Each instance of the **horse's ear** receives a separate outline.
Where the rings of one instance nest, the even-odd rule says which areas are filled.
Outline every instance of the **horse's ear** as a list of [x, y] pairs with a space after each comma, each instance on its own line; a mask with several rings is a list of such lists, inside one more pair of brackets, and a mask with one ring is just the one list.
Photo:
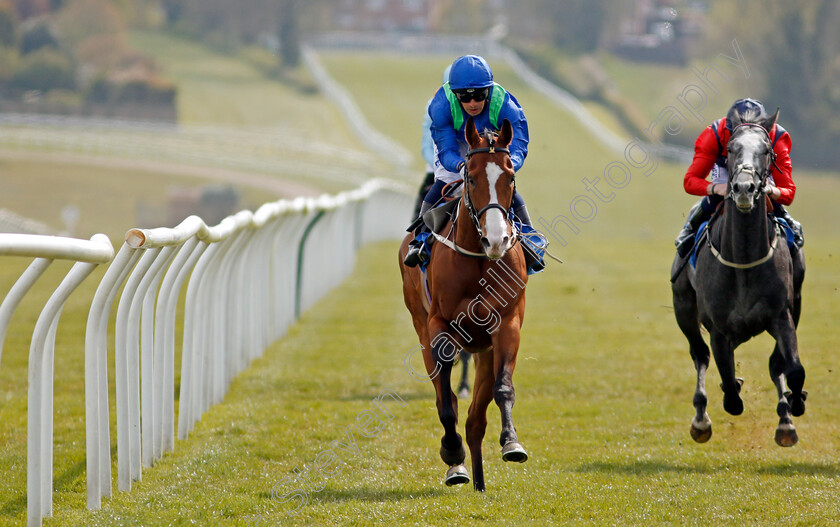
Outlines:
[[731, 112], [733, 113], [732, 117], [729, 121], [729, 124], [732, 130], [733, 130], [742, 123], [742, 121], [739, 116], [738, 112]]
[[480, 143], [480, 137], [474, 123], [474, 119], [471, 115], [467, 121], [465, 127], [465, 137], [468, 144], [473, 148]]
[[497, 145], [502, 148], [507, 147], [510, 143], [513, 137], [513, 132], [511, 123], [508, 119], [504, 119], [499, 135], [497, 139]]
[[770, 133], [777, 120], [779, 115], [780, 110], [777, 106], [776, 112], [771, 116], [762, 121], [760, 124], [769, 133]]

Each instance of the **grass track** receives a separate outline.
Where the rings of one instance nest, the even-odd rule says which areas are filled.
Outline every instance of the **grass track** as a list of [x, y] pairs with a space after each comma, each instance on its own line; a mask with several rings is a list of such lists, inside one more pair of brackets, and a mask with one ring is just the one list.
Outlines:
[[[672, 252], [671, 240], [692, 200], [681, 192], [681, 167], [660, 164], [649, 177], [633, 170], [631, 182], [608, 203], [562, 247], [556, 239], [552, 246], [567, 262], [532, 278], [520, 357], [515, 378], [518, 395], [515, 416], [519, 435], [532, 457], [525, 465], [503, 465], [498, 454], [498, 410], [491, 404], [485, 444], [487, 493], [479, 496], [468, 488], [448, 489], [440, 483], [445, 468], [436, 454], [441, 433], [430, 386], [413, 380], [404, 369], [404, 358], [417, 343], [400, 295], [394, 243], [377, 244], [361, 251], [356, 275], [308, 312], [292, 330], [235, 380], [225, 402], [208, 411], [188, 441], [181, 442], [131, 491], [105, 500], [101, 512], [84, 512], [83, 445], [70, 439], [80, 431], [78, 404], [67, 391], [55, 405], [64, 423], [57, 433], [55, 518], [45, 525], [247, 525], [252, 518], [259, 525], [437, 525], [447, 523], [502, 525], [770, 525], [828, 525], [839, 518], [838, 414], [835, 320], [839, 312], [837, 211], [829, 202], [840, 188], [838, 180], [818, 175], [797, 178], [800, 190], [793, 213], [806, 224], [808, 269], [800, 344], [810, 394], [806, 416], [796, 419], [801, 444], [784, 450], [774, 445], [775, 395], [765, 369], [771, 342], [762, 336], [738, 348], [739, 373], [746, 378], [744, 415], [732, 418], [722, 411], [716, 370], [707, 379], [714, 436], [708, 445], [695, 445], [688, 435], [694, 374], [685, 343], [673, 320], [667, 278]], [[580, 178], [600, 175], [612, 158], [575, 127], [572, 120], [523, 87], [503, 66], [493, 64], [498, 80], [516, 94], [528, 114], [533, 145], [519, 183], [536, 219], [565, 214], [573, 197], [586, 192]], [[386, 387], [402, 396], [407, 406], [388, 405], [394, 416], [374, 439], [356, 435], [358, 455], [335, 450], [343, 463], [339, 475], [312, 480], [321, 492], [308, 491], [309, 503], [293, 518], [286, 515], [294, 502], [279, 504], [270, 498], [273, 485], [313, 465], [318, 455], [329, 448]], [[2, 427], [11, 483], [0, 499], [0, 521], [21, 519], [20, 428]], [[383, 69], [380, 55], [342, 57], [347, 71], [374, 80]], [[360, 105], [378, 128], [375, 104], [383, 116], [400, 115], [394, 104], [353, 89]], [[408, 133], [398, 138], [411, 149], [419, 143], [420, 112], [401, 119], [403, 129], [417, 126], [416, 142]], [[77, 304], [66, 309], [67, 330], [78, 332], [84, 306]], [[433, 59], [416, 65], [436, 80], [442, 67]], [[406, 105], [420, 109], [429, 95], [413, 93]], [[348, 83], [328, 55], [323, 62], [340, 82]], [[390, 76], [396, 93], [403, 89], [401, 77]], [[27, 343], [26, 331], [17, 331], [14, 338]], [[3, 390], [8, 357], [4, 352]]]

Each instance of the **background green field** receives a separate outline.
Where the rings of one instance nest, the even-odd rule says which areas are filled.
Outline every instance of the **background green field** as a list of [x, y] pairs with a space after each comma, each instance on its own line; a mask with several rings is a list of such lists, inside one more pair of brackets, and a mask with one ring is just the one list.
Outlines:
[[[684, 195], [681, 183], [683, 167], [661, 161], [648, 177], [635, 168], [628, 183], [566, 242], [551, 237], [551, 250], [564, 259], [529, 281], [527, 313], [516, 373], [517, 402], [513, 412], [519, 436], [531, 456], [525, 465], [504, 464], [499, 457], [499, 410], [491, 404], [485, 447], [486, 494], [475, 494], [470, 487], [448, 488], [441, 483], [445, 467], [437, 454], [441, 434], [432, 387], [409, 376], [404, 364], [417, 342], [401, 297], [395, 241], [363, 248], [353, 277], [305, 314], [292, 330], [235, 380], [225, 401], [208, 411], [189, 438], [145, 473], [130, 493], [118, 492], [93, 513], [85, 509], [82, 361], [83, 326], [93, 282], [72, 296], [61, 321], [57, 350], [54, 518], [45, 525], [439, 525], [443, 523], [505, 525], [827, 525], [839, 520], [840, 470], [835, 320], [840, 312], [836, 197], [840, 182], [834, 175], [797, 172], [798, 197], [791, 211], [805, 225], [807, 270], [799, 341], [809, 394], [807, 414], [795, 420], [801, 440], [792, 450], [775, 447], [775, 391], [766, 371], [772, 341], [764, 335], [740, 347], [736, 356], [746, 409], [738, 418], [724, 414], [716, 370], [707, 377], [714, 434], [707, 445], [694, 445], [688, 433], [695, 376], [687, 346], [673, 319], [668, 278], [674, 239], [694, 198]], [[573, 198], [586, 192], [581, 178], [601, 176], [607, 164], [624, 158], [603, 149], [569, 116], [529, 89], [502, 63], [492, 62], [497, 80], [518, 97], [527, 112], [532, 140], [528, 159], [517, 183], [535, 219], [567, 215]], [[374, 126], [413, 151], [419, 150], [421, 111], [449, 57], [400, 57], [384, 54], [324, 53], [323, 64], [353, 95]], [[52, 277], [48, 276], [13, 321], [0, 366], [0, 466], [6, 467], [0, 487], [0, 523], [21, 523], [25, 513], [25, 363], [31, 329]], [[291, 517], [292, 501], [281, 504], [271, 498], [274, 485], [314, 466], [319, 454], [345, 438], [346, 430], [384, 388], [396, 391], [406, 405], [388, 404], [394, 416], [374, 439], [355, 434], [359, 451], [355, 455], [336, 450], [344, 464], [333, 478], [311, 478], [320, 491], [308, 490], [308, 504]], [[6, 291], [22, 265], [5, 259], [0, 286]], [[221, 89], [208, 97], [208, 108], [233, 95]], [[289, 492], [298, 486], [286, 484], [279, 490]]]

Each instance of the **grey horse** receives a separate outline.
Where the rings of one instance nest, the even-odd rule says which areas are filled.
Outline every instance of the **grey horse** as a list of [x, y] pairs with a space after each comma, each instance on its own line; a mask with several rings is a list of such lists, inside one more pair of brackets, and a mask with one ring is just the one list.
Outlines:
[[705, 234], [698, 242], [695, 267], [685, 266], [682, 258], [677, 254], [672, 267], [673, 304], [678, 325], [687, 338], [697, 373], [693, 402], [696, 412], [691, 424], [691, 435], [696, 442], [706, 442], [711, 436], [711, 421], [706, 411], [708, 401], [705, 386], [705, 378], [711, 353], [701, 334], [701, 324], [708, 330], [712, 350], [722, 383], [724, 409], [733, 416], [743, 413], [743, 403], [739, 394], [744, 379], [736, 378], [734, 354], [736, 347], [766, 330], [776, 341], [769, 363], [769, 372], [778, 394], [777, 413], [780, 419], [774, 437], [779, 446], [793, 446], [799, 440], [791, 417], [804, 414], [807, 392], [803, 390], [805, 371], [799, 359], [796, 330], [801, 311], [801, 291], [805, 270], [804, 255], [801, 248], [789, 249], [778, 226], [768, 214], [769, 206], [765, 193], [774, 161], [769, 134], [779, 114], [778, 109], [774, 115], [761, 121], [757, 115], [747, 115], [733, 124], [733, 132], [727, 146], [729, 179], [727, 195], [720, 209], [710, 222]]

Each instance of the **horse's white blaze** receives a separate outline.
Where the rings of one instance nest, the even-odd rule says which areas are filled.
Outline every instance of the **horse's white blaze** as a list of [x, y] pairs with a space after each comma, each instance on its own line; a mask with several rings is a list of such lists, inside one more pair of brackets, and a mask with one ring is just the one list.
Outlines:
[[[487, 255], [491, 257], [501, 257], [509, 247], [510, 239], [505, 242], [503, 237], [507, 236], [507, 223], [505, 222], [504, 215], [500, 209], [494, 208], [485, 213], [485, 217], [484, 234], [490, 244], [486, 251]], [[497, 164], [490, 162], [485, 169], [488, 179], [490, 198], [489, 204], [499, 204], [496, 186], [503, 171]]]

